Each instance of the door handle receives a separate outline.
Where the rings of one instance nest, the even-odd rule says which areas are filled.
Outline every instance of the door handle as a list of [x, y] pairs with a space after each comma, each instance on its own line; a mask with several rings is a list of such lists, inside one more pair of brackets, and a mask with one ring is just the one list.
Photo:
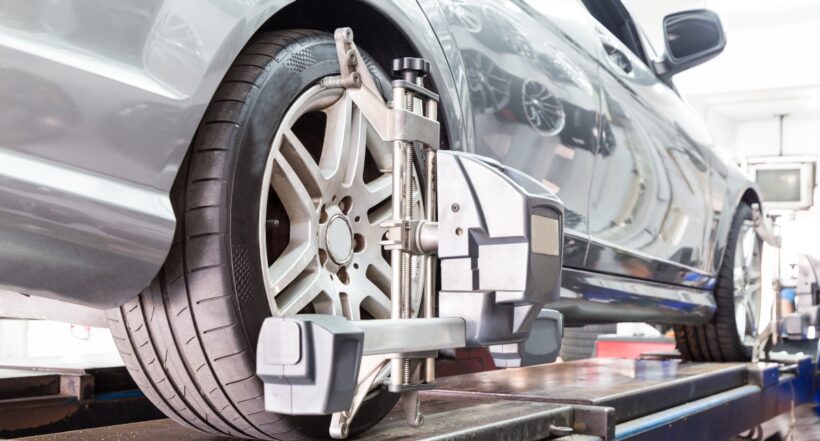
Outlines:
[[613, 44], [607, 41], [602, 39], [602, 43], [607, 55], [607, 56], [611, 63], [628, 74], [632, 72], [633, 68], [632, 64], [627, 55]]

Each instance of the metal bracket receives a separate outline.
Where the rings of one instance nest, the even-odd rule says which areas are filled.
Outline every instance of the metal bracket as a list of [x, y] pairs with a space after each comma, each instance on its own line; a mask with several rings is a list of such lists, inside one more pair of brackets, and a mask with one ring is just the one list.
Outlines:
[[425, 255], [434, 254], [438, 249], [438, 223], [430, 221], [410, 219], [412, 220], [389, 221], [381, 225], [387, 228], [388, 232], [387, 237], [381, 244], [385, 249], [390, 250], [397, 249], [415, 255]]
[[[399, 253], [410, 255], [428, 255], [434, 253], [437, 245], [437, 230], [434, 217], [428, 217], [436, 208], [429, 209], [425, 220], [415, 219], [411, 216], [397, 216], [399, 207], [408, 199], [405, 187], [412, 187], [414, 180], [414, 167], [407, 168], [405, 163], [413, 164], [413, 143], [420, 143], [428, 149], [438, 148], [440, 128], [437, 118], [437, 96], [423, 87], [420, 75], [416, 82], [413, 72], [416, 62], [429, 70], [429, 63], [421, 59], [400, 58], [399, 68], [405, 76], [405, 80], [397, 80], [393, 85], [394, 104], [392, 108], [386, 104], [374, 80], [354, 42], [353, 32], [349, 27], [335, 30], [334, 37], [341, 76], [324, 78], [321, 83], [323, 87], [345, 88], [350, 99], [368, 120], [381, 140], [394, 143], [394, 158], [392, 170], [394, 177], [393, 216], [392, 225], [385, 225], [389, 230], [387, 246], [395, 256], [391, 256], [394, 282], [390, 292], [394, 301], [392, 319], [408, 319], [412, 317], [398, 312], [410, 310], [405, 306], [408, 294], [413, 297], [408, 288], [403, 288], [401, 295], [397, 289], [397, 281], [410, 275], [402, 273], [404, 266], [398, 262]], [[330, 430], [332, 437], [346, 438], [350, 423], [376, 378], [370, 373], [357, 387], [351, 407], [345, 411], [333, 413]], [[402, 353], [391, 355], [391, 387], [408, 383], [406, 376], [406, 366], [413, 362]], [[425, 317], [433, 318], [432, 284], [425, 283], [424, 295]], [[407, 421], [414, 425], [422, 423], [416, 397], [405, 396], [405, 402], [416, 400], [414, 417]], [[432, 376], [433, 357], [427, 357], [425, 379]], [[426, 257], [425, 270], [432, 271], [432, 257]], [[421, 108], [414, 108], [414, 103], [421, 103]]]
[[379, 92], [363, 58], [359, 52], [353, 40], [353, 32], [351, 28], [339, 28], [334, 33], [334, 38], [337, 50], [337, 56], [340, 67], [340, 77], [329, 77], [322, 80], [322, 86], [329, 87], [359, 88], [362, 86], [379, 96]]
[[365, 397], [382, 371], [390, 360], [386, 359], [373, 368], [371, 372], [366, 376], [364, 380], [357, 385], [351, 407], [347, 410], [333, 413], [331, 420], [329, 431], [331, 437], [335, 439], [346, 439], [349, 434], [349, 426], [351, 421], [358, 411]]

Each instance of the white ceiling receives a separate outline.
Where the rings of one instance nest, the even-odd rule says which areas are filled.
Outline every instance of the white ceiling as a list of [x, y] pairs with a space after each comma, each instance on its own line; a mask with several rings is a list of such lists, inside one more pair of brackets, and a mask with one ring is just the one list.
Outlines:
[[727, 35], [726, 50], [718, 57], [676, 77], [675, 81], [682, 94], [696, 107], [706, 113], [717, 113], [735, 122], [768, 118], [776, 114], [805, 115], [820, 114], [820, 0], [624, 0], [653, 41], [662, 41], [661, 21], [665, 14], [678, 11], [706, 7], [720, 13]]

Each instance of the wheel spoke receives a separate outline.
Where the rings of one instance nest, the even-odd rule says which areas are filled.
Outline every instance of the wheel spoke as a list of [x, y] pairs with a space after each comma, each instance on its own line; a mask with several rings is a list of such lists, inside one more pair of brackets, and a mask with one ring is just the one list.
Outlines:
[[279, 196], [292, 224], [309, 223], [318, 220], [318, 215], [312, 198], [310, 194], [295, 171], [284, 156], [279, 151], [274, 158], [274, 166], [271, 178], [271, 183], [274, 190]]
[[748, 316], [746, 311], [745, 302], [742, 302], [735, 305], [735, 318], [738, 335], [742, 338], [746, 333], [746, 321]]
[[367, 269], [366, 274], [369, 283], [376, 287], [381, 292], [389, 292], [392, 275], [392, 270], [390, 264], [382, 258], [378, 258], [371, 262]]
[[316, 313], [320, 314], [344, 316], [344, 308], [342, 304], [341, 298], [338, 292], [329, 289], [327, 292], [323, 292], [313, 300], [313, 305]]
[[747, 268], [745, 270], [746, 279], [749, 281], [756, 281], [761, 279], [761, 272], [759, 268], [755, 268], [754, 263]]
[[268, 271], [269, 285], [274, 295], [278, 295], [281, 292], [299, 276], [307, 270], [316, 257], [316, 251], [312, 249], [312, 245], [309, 241], [297, 242], [292, 241], [284, 251], [280, 257], [270, 266]]
[[740, 234], [738, 238], [738, 249], [741, 256], [741, 267], [747, 269], [751, 267], [755, 254], [755, 248], [756, 234], [749, 223], [744, 223], [741, 227]]
[[282, 156], [286, 159], [293, 169], [296, 174], [300, 177], [305, 188], [316, 204], [321, 198], [325, 179], [318, 165], [303, 144], [292, 130], [288, 130], [284, 132], [281, 150]]
[[361, 300], [359, 296], [352, 297], [348, 295], [342, 298], [344, 315], [350, 320], [361, 320]]
[[389, 317], [391, 314], [392, 304], [390, 299], [380, 288], [370, 281], [368, 279], [363, 285], [362, 294], [365, 296], [361, 303], [361, 307], [364, 309], [374, 317]]
[[746, 304], [746, 327], [749, 332], [750, 330], [750, 335], [755, 336], [757, 333], [757, 318], [755, 314], [755, 307], [748, 302]]
[[[281, 302], [278, 299], [279, 310], [281, 315], [293, 315], [298, 313], [319, 297], [326, 291], [321, 271], [307, 273], [290, 284], [282, 294]], [[329, 296], [323, 295], [322, 299], [318, 299], [318, 303], [325, 301]]]
[[392, 174], [385, 174], [366, 184], [368, 195], [367, 208], [372, 208], [384, 202], [390, 198], [392, 194]]

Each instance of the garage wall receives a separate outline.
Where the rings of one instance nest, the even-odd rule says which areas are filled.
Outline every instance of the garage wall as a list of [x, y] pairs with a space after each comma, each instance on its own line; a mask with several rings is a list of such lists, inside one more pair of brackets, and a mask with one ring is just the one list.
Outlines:
[[[746, 121], [737, 123], [734, 130], [735, 134], [730, 150], [733, 156], [741, 160], [753, 156], [773, 156], [779, 154], [779, 124], [777, 118], [772, 117], [767, 119]], [[785, 117], [783, 127], [783, 155], [817, 155], [820, 151], [820, 137], [818, 137], [817, 129], [820, 125], [820, 115], [795, 115]]]
[[20, 360], [27, 359], [39, 359], [44, 357], [55, 358], [67, 357], [76, 359], [92, 355], [99, 355], [116, 356], [117, 351], [108, 329], [91, 328], [44, 320], [34, 320], [0, 319], [0, 364], [20, 364]]

